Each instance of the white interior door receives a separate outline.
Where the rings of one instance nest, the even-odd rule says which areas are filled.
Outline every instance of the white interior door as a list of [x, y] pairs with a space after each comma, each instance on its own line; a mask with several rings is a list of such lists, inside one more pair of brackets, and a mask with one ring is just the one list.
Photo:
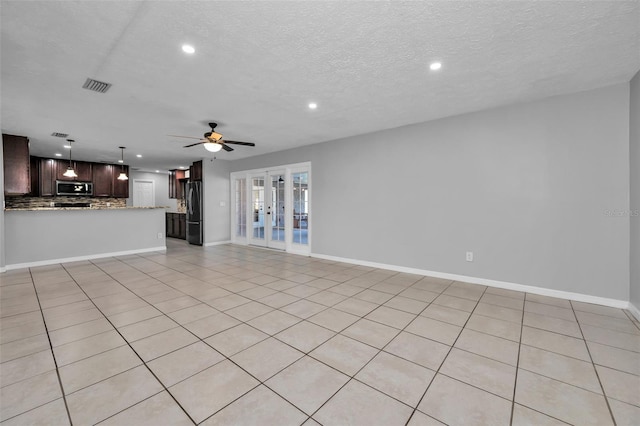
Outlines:
[[150, 180], [134, 180], [133, 185], [133, 205], [136, 207], [155, 207], [155, 194], [154, 181]]

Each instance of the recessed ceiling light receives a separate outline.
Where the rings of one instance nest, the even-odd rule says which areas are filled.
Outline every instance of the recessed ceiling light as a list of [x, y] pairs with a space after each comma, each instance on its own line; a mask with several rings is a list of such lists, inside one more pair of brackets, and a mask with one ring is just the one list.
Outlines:
[[63, 155], [60, 153], [55, 153], [55, 156], [60, 157]]
[[121, 159], [117, 161], [119, 162], [117, 163], [123, 163], [123, 160]]
[[143, 156], [141, 154], [137, 154], [136, 156], [137, 158], [141, 158]]
[[308, 105], [309, 109], [315, 109], [317, 108], [317, 104], [312, 102], [313, 103], [309, 103]]
[[183, 51], [184, 52], [188, 54], [192, 54], [195, 52], [195, 48], [194, 47], [190, 45], [185, 44], [181, 46]]
[[433, 72], [434, 71], [441, 69], [442, 65], [441, 62], [434, 62], [430, 64], [430, 68]]

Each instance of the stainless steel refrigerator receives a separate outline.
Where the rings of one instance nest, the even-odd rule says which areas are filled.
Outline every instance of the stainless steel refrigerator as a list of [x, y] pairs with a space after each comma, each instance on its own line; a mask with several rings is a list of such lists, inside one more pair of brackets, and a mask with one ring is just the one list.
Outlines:
[[203, 244], [203, 221], [202, 198], [202, 182], [197, 181], [195, 182], [190, 182], [186, 184], [186, 217], [187, 225], [186, 236], [187, 240], [190, 244], [201, 245]]

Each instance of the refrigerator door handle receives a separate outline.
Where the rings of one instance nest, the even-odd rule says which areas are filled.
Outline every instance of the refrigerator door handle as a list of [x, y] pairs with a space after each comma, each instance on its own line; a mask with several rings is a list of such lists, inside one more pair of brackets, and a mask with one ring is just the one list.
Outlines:
[[193, 189], [190, 184], [189, 188], [187, 201], [187, 205], [190, 216], [194, 215], [193, 214]]

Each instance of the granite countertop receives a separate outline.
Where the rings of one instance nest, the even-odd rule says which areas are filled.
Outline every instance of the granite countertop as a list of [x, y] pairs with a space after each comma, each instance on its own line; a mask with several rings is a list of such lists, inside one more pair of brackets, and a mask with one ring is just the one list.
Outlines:
[[5, 208], [4, 211], [50, 211], [73, 210], [73, 211], [80, 210], [128, 210], [151, 209], [168, 209], [168, 206], [140, 207], [132, 207], [128, 206], [126, 207], [41, 207], [19, 208]]

